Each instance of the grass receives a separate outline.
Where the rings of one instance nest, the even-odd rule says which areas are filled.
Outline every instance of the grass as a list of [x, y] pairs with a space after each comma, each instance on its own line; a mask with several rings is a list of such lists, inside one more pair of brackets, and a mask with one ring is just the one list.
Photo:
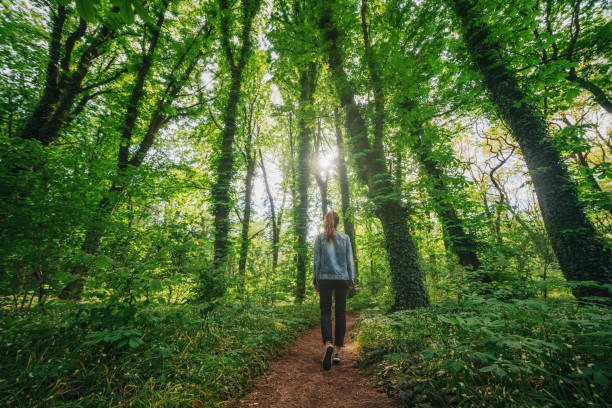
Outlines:
[[130, 307], [119, 304], [89, 305], [53, 305], [42, 310], [19, 314], [4, 311], [0, 316], [0, 334], [2, 362], [0, 368], [0, 405], [14, 407], [60, 406], [65, 407], [174, 407], [178, 406], [217, 407], [221, 402], [243, 396], [267, 366], [267, 362], [299, 334], [317, 322], [317, 308], [311, 305], [288, 305], [271, 307], [229, 304], [218, 306], [212, 310], [207, 305], [165, 305]]

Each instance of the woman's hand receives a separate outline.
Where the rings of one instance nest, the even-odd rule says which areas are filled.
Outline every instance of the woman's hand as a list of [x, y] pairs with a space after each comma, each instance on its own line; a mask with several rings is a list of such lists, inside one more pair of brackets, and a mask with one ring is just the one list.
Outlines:
[[317, 286], [315, 283], [314, 288], [317, 293], [319, 292], [319, 288], [318, 285]]

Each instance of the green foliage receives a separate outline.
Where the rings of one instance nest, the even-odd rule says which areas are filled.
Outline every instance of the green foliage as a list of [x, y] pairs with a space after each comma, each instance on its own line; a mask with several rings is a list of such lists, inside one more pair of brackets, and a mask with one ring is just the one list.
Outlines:
[[485, 406], [490, 407], [521, 406], [605, 406], [612, 396], [608, 377], [612, 366], [609, 339], [612, 328], [609, 309], [594, 305], [584, 306], [572, 301], [545, 301], [533, 299], [501, 301], [495, 298], [472, 296], [459, 303], [439, 303], [426, 310], [405, 311], [386, 316], [372, 316], [359, 323], [357, 337], [361, 365], [371, 367], [390, 393], [397, 395], [410, 406]]
[[[472, 61], [451, 1], [274, 1], [259, 8], [261, 1], [115, 0], [18, 0], [0, 3], [0, 268], [0, 393], [9, 406], [185, 406], [217, 403], [243, 393], [279, 349], [316, 320], [316, 308], [283, 306], [296, 300], [317, 301], [309, 279], [311, 239], [321, 228], [317, 193], [310, 176], [322, 163], [311, 163], [313, 135], [326, 163], [329, 208], [348, 216], [354, 223], [359, 282], [348, 309], [370, 317], [361, 324], [359, 338], [363, 364], [374, 368], [392, 393], [413, 405], [505, 405], [578, 406], [610, 400], [609, 312], [594, 305], [571, 303], [572, 289], [589, 286], [564, 280], [543, 221], [532, 178], [519, 147], [485, 91], [481, 73]], [[525, 95], [508, 103], [511, 109], [533, 107], [578, 194], [579, 204], [609, 247], [612, 235], [610, 93], [610, 18], [604, 2], [590, 0], [528, 1], [481, 0], [460, 2], [473, 8], [488, 31], [491, 55], [503, 56], [503, 65]], [[260, 165], [255, 166], [251, 220], [236, 240], [246, 209], [241, 200], [247, 165], [245, 151], [247, 135], [253, 135], [253, 151], [261, 149], [271, 191], [264, 193]], [[383, 316], [397, 295], [414, 298], [406, 289], [421, 277], [434, 308]], [[338, 31], [337, 48], [344, 61], [342, 70], [331, 70], [318, 24], [324, 7], [329, 10]], [[350, 207], [344, 208], [336, 177], [336, 132], [344, 137]], [[61, 304], [56, 297], [80, 275], [85, 285], [80, 303]], [[353, 119], [362, 119], [361, 140], [352, 140], [341, 104], [354, 99]], [[368, 177], [378, 194], [368, 195], [362, 166], [377, 153], [380, 168]], [[213, 265], [215, 230], [227, 231], [221, 262]], [[574, 256], [581, 280], [590, 280], [589, 256]], [[388, 262], [387, 249], [395, 241], [395, 254], [409, 254], [410, 265]], [[273, 263], [271, 201], [275, 203], [278, 254]], [[379, 218], [382, 203], [393, 201], [400, 205], [388, 208], [387, 235]], [[563, 236], [576, 237], [580, 228], [564, 227], [568, 217], [558, 217]], [[392, 287], [391, 270], [399, 277], [409, 269], [420, 272]], [[460, 255], [463, 248], [481, 263], [477, 271]], [[341, 102], [333, 86], [352, 89]], [[406, 215], [407, 222], [394, 231], [389, 226]], [[559, 192], [559, 177], [544, 184]], [[412, 236], [418, 253], [409, 251], [407, 236]], [[542, 208], [562, 208], [567, 199]], [[242, 242], [249, 242], [246, 254], [237, 251]], [[596, 288], [611, 289], [602, 278]]]
[[31, 401], [33, 405], [94, 407], [99, 406], [174, 406], [195, 405], [214, 408], [222, 401], [239, 397], [247, 391], [266, 367], [267, 362], [303, 330], [312, 326], [318, 320], [317, 309], [313, 305], [265, 307], [248, 304], [224, 304], [211, 311], [206, 305], [152, 306], [124, 307], [112, 304], [82, 305], [74, 311], [67, 305], [48, 305], [44, 309], [16, 314], [3, 311], [0, 317], [0, 338], [3, 358], [0, 368], [0, 392], [3, 396], [3, 406], [22, 406], [24, 401]]

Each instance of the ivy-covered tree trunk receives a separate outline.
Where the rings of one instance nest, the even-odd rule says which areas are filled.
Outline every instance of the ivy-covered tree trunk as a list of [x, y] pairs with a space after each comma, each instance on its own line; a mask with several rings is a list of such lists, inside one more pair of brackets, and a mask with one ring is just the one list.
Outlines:
[[[239, 54], [236, 61], [232, 40], [233, 34], [230, 27], [230, 16], [233, 12], [232, 5], [228, 0], [219, 0], [221, 43], [229, 65], [231, 78], [228, 98], [226, 102], [223, 114], [223, 127], [220, 144], [220, 156], [216, 164], [216, 178], [211, 191], [213, 204], [214, 226], [214, 253], [213, 257], [215, 276], [220, 280], [225, 274], [225, 269], [230, 242], [228, 237], [230, 225], [229, 215], [231, 206], [230, 197], [230, 189], [234, 174], [234, 138], [236, 131], [237, 109], [240, 97], [242, 82], [242, 74], [251, 53], [252, 46], [251, 31], [254, 18], [260, 7], [261, 0], [243, 0], [241, 4], [242, 16]], [[221, 297], [225, 290], [224, 284], [215, 285], [217, 293], [209, 294], [213, 297]]]
[[114, 36], [115, 32], [102, 24], [95, 35], [88, 42], [77, 61], [73, 61], [73, 52], [78, 42], [82, 40], [87, 28], [87, 23], [81, 17], [75, 30], [68, 35], [62, 45], [63, 32], [68, 15], [67, 10], [63, 5], [59, 4], [56, 10], [52, 10], [52, 31], [49, 46], [49, 60], [47, 66], [44, 90], [32, 113], [26, 120], [20, 134], [21, 139], [36, 139], [46, 146], [50, 145], [59, 138], [61, 130], [75, 117], [75, 113], [81, 111], [87, 102], [91, 100], [91, 96], [83, 96], [76, 108], [72, 109], [79, 95], [84, 92], [92, 92], [98, 85], [107, 84], [118, 78], [124, 71], [120, 71], [97, 84], [89, 84], [84, 88], [83, 83], [93, 62], [105, 52], [105, 46]]
[[[529, 98], [519, 85], [514, 73], [510, 71], [502, 56], [503, 52], [493, 36], [489, 27], [484, 24], [472, 1], [468, 0], [455, 0], [452, 4], [457, 15], [462, 21], [464, 39], [473, 60], [482, 74], [492, 100], [501, 116], [508, 124], [521, 149], [532, 179], [547, 232], [565, 278], [572, 281], [595, 281], [601, 284], [612, 284], [612, 267], [610, 250], [605, 247], [602, 239], [597, 233], [593, 225], [587, 218], [577, 196], [576, 187], [571, 180], [564, 162], [548, 133], [544, 119], [537, 111], [535, 107], [525, 101]], [[574, 294], [578, 297], [594, 295], [608, 297], [612, 296], [608, 290], [591, 287], [579, 287], [574, 290]]]
[[368, 186], [369, 196], [375, 207], [376, 214], [382, 224], [385, 236], [387, 253], [391, 272], [391, 284], [394, 295], [393, 310], [426, 307], [429, 303], [428, 295], [423, 284], [421, 271], [418, 262], [418, 254], [408, 227], [408, 214], [395, 189], [393, 180], [386, 167], [384, 152], [380, 146], [372, 146], [368, 138], [367, 126], [355, 101], [353, 89], [344, 70], [344, 59], [339, 44], [339, 32], [333, 21], [333, 15], [329, 2], [319, 2], [319, 27], [323, 44], [323, 49], [326, 54], [336, 91], [346, 114], [347, 131], [350, 137], [351, 152], [355, 160], [359, 177]]
[[[165, 13], [169, 0], [167, 0], [158, 15], [156, 24], [152, 27], [153, 31], [147, 51], [143, 55], [128, 102], [121, 132], [121, 140], [117, 160], [117, 177], [106, 195], [100, 202], [95, 213], [93, 222], [88, 229], [81, 250], [90, 255], [95, 255], [99, 247], [100, 241], [105, 229], [106, 222], [112, 215], [113, 210], [126, 186], [126, 174], [129, 164], [129, 150], [136, 120], [138, 116], [140, 102], [143, 96], [145, 81], [151, 69], [160, 34], [165, 18]], [[84, 276], [89, 266], [82, 262], [71, 271], [77, 278], [62, 290], [60, 297], [67, 299], [79, 299], [85, 286]]]
[[435, 157], [433, 153], [433, 147], [424, 137], [424, 130], [421, 126], [416, 126], [411, 132], [410, 143], [413, 154], [419, 164], [422, 174], [426, 181], [426, 187], [434, 210], [442, 226], [444, 237], [448, 242], [450, 250], [457, 255], [460, 265], [471, 267], [475, 271], [480, 267], [481, 263], [477, 255], [477, 244], [473, 237], [466, 231], [463, 221], [458, 215], [453, 202], [453, 198], [445, 181], [441, 163]]
[[[145, 78], [151, 67], [151, 63], [147, 63], [147, 58], [143, 58], [143, 62], [137, 75], [130, 99], [130, 103], [127, 107], [122, 129], [122, 142], [117, 157], [117, 175], [111, 186], [97, 206], [93, 219], [87, 229], [81, 249], [83, 253], [93, 256], [97, 254], [102, 237], [117, 205], [118, 205], [130, 179], [143, 162], [151, 148], [160, 130], [171, 118], [168, 114], [167, 108], [176, 98], [186, 82], [191, 76], [202, 53], [200, 50], [191, 60], [182, 74], [175, 72], [173, 79], [168, 84], [156, 105], [143, 137], [134, 152], [130, 157], [129, 152], [134, 146], [131, 142], [134, 129], [133, 117], [138, 117], [138, 108], [145, 82], [140, 79]], [[76, 264], [70, 272], [77, 278], [61, 290], [60, 297], [67, 299], [79, 299], [85, 287], [85, 279], [89, 269], [90, 262]], [[179, 58], [180, 63], [184, 60], [192, 49], [200, 41], [197, 37]], [[158, 39], [152, 38], [148, 51], [151, 56], [154, 54]], [[164, 9], [159, 17], [157, 28], [161, 31]], [[174, 67], [178, 70], [179, 63]], [[211, 35], [209, 30], [206, 36]], [[133, 97], [140, 94], [139, 98]]]
[[296, 184], [294, 188], [297, 193], [294, 202], [293, 220], [295, 239], [294, 249], [296, 254], [296, 301], [301, 303], [304, 299], [305, 294], [306, 272], [308, 263], [308, 244], [307, 240], [308, 224], [308, 189], [310, 182], [311, 145], [313, 129], [313, 113], [312, 109], [313, 97], [316, 84], [317, 65], [312, 61], [306, 67], [300, 68], [299, 78], [300, 88], [298, 128], [296, 176], [294, 180]]
[[342, 220], [344, 228], [344, 232], [348, 235], [351, 242], [355, 267], [355, 281], [358, 282], [358, 262], [355, 230], [352, 218], [350, 198], [350, 190], [346, 165], [345, 160], [345, 150], [343, 137], [340, 124], [340, 115], [337, 108], [334, 112], [334, 119], [337, 153], [337, 166], [341, 197], [341, 202]]
[[249, 231], [252, 206], [251, 200], [253, 183], [253, 179], [255, 171], [256, 160], [256, 156], [252, 148], [252, 132], [249, 128], [244, 154], [246, 165], [246, 167], [244, 201], [244, 210], [242, 220], [242, 224], [240, 245], [238, 271], [240, 281], [239, 286], [241, 292], [244, 292], [244, 287], [246, 275], [246, 268], [250, 241], [249, 236]]

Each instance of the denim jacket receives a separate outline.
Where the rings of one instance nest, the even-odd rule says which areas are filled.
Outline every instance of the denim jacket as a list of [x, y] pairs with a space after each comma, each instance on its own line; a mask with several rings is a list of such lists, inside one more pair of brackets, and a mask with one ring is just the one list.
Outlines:
[[319, 234], [315, 240], [313, 251], [313, 284], [317, 285], [319, 280], [345, 280], [354, 285], [355, 277], [355, 272], [352, 248], [350, 240], [348, 236], [340, 232], [336, 231], [334, 241], [328, 241], [324, 233]]

